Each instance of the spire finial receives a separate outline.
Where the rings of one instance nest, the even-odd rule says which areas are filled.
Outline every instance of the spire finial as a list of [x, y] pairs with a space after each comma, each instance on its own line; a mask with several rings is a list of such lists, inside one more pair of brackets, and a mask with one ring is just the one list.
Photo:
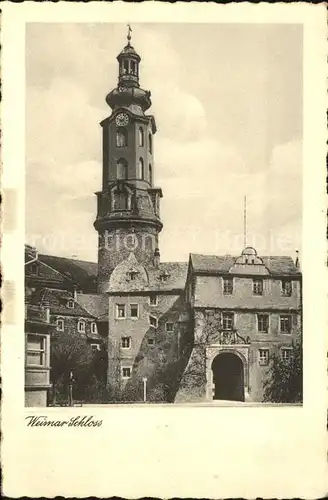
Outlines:
[[127, 38], [128, 42], [128, 45], [130, 45], [131, 35], [132, 30], [130, 24], [127, 24], [128, 30]]

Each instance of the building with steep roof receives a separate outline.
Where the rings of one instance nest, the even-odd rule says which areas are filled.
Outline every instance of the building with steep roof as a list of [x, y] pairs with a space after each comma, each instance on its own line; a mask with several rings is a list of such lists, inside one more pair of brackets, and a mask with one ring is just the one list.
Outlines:
[[112, 113], [101, 123], [103, 134], [102, 188], [97, 193], [97, 212], [94, 226], [98, 234], [98, 264], [71, 259], [42, 255], [27, 268], [26, 282], [31, 304], [50, 303], [51, 319], [60, 334], [65, 334], [65, 323], [85, 336], [88, 343], [106, 342], [108, 351], [108, 369], [107, 378], [110, 401], [210, 402], [214, 400], [263, 401], [263, 385], [272, 354], [277, 354], [286, 360], [291, 354], [291, 347], [301, 331], [302, 278], [298, 263], [288, 256], [259, 256], [253, 247], [246, 247], [239, 256], [218, 256], [191, 254], [188, 262], [160, 262], [159, 234], [163, 227], [160, 217], [160, 200], [163, 195], [161, 188], [154, 185], [154, 137], [156, 129], [155, 117], [146, 113], [151, 105], [151, 93], [140, 88], [139, 55], [132, 46], [129, 32], [127, 44], [118, 56], [118, 85], [105, 97]]

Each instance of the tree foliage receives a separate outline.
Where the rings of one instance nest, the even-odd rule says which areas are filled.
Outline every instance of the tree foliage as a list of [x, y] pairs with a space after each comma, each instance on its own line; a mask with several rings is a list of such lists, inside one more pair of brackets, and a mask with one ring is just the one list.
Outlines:
[[268, 377], [264, 384], [264, 402], [289, 403], [301, 403], [303, 396], [303, 369], [302, 337], [300, 337], [292, 347], [291, 357], [287, 360], [283, 360], [277, 355], [272, 355], [271, 364], [268, 373]]
[[58, 401], [66, 401], [68, 396], [68, 389], [70, 373], [73, 372], [74, 381], [73, 386], [73, 399], [88, 401], [93, 401], [105, 398], [107, 365], [107, 351], [103, 345], [100, 350], [93, 354], [91, 346], [87, 344], [87, 341], [76, 331], [55, 336], [51, 340], [50, 358], [51, 364], [51, 379], [53, 386], [53, 391], [52, 398], [54, 404]]

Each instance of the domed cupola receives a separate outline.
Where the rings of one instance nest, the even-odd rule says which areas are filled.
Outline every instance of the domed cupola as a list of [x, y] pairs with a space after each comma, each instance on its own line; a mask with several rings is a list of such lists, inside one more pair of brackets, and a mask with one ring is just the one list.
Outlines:
[[106, 100], [107, 103], [113, 110], [118, 107], [129, 107], [134, 114], [142, 114], [151, 106], [150, 91], [147, 91], [140, 88], [139, 83], [139, 65], [141, 58], [130, 43], [131, 39], [131, 29], [129, 25], [127, 40], [129, 41], [117, 57], [119, 64], [119, 69], [118, 86], [107, 95]]

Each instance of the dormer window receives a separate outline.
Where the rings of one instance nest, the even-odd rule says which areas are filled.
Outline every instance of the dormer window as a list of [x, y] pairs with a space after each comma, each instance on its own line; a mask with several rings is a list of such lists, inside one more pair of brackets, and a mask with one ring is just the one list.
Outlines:
[[71, 309], [73, 309], [75, 304], [73, 299], [69, 299], [67, 302], [67, 307]]
[[159, 277], [159, 280], [162, 282], [167, 282], [168, 279], [170, 275], [167, 271], [165, 271], [161, 273]]
[[80, 333], [84, 333], [85, 331], [85, 321], [83, 320], [79, 320], [78, 323], [78, 332]]
[[30, 266], [30, 273], [33, 275], [38, 275], [39, 267], [36, 263], [32, 263]]
[[127, 275], [129, 280], [134, 281], [139, 273], [140, 272], [135, 269], [133, 269], [129, 271], [128, 270]]

